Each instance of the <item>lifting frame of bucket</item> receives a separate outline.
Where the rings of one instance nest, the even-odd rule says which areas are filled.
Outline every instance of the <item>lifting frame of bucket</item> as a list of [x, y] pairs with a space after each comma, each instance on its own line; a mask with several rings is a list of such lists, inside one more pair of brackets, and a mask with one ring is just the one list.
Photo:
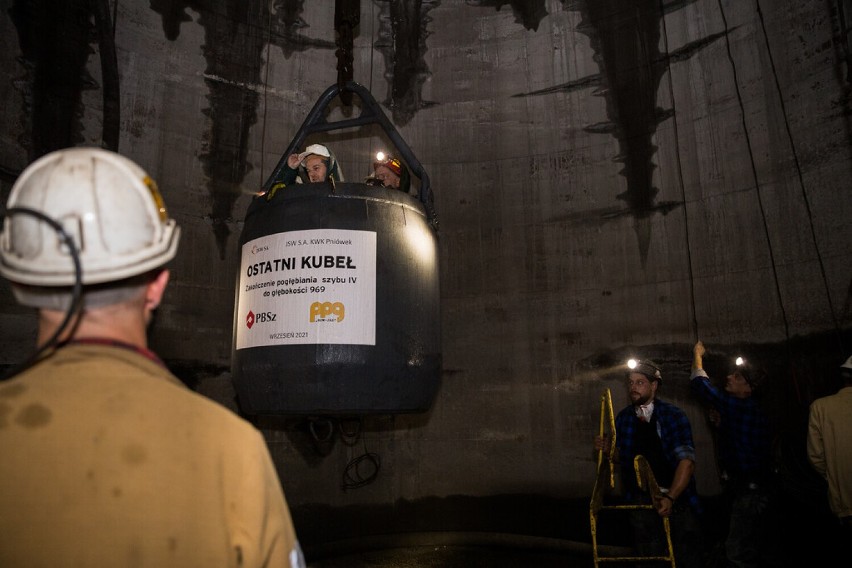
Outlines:
[[267, 192], [291, 153], [297, 151], [309, 133], [379, 123], [421, 183], [418, 197], [392, 189], [357, 183], [333, 182], [294, 184], [268, 196], [260, 195], [249, 206], [240, 240], [242, 253], [235, 300], [232, 375], [241, 410], [251, 415], [351, 415], [423, 412], [429, 409], [439, 387], [441, 368], [437, 226], [427, 174], [366, 89], [351, 81], [345, 88], [359, 95], [364, 105], [360, 117], [328, 124], [324, 110], [340, 89], [331, 86], [318, 101], [263, 188]]

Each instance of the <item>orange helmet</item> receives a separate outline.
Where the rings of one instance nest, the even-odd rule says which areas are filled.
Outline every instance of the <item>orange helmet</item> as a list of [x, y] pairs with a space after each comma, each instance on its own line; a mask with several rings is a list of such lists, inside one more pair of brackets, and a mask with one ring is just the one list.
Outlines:
[[399, 176], [402, 177], [403, 166], [400, 160], [391, 156], [382, 154], [380, 153], [373, 165], [374, 169], [379, 165], [383, 165]]

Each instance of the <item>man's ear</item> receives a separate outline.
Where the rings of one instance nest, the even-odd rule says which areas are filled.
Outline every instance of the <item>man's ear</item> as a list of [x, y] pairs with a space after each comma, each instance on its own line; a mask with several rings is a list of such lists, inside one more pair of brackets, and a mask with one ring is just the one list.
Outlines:
[[146, 288], [145, 301], [145, 307], [148, 309], [153, 310], [157, 308], [160, 304], [170, 277], [170, 273], [168, 269], [163, 269], [149, 282]]

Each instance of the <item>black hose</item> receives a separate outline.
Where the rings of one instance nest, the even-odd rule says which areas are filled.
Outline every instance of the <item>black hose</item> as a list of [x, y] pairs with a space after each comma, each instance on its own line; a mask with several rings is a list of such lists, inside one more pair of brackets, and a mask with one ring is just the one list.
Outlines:
[[30, 208], [14, 207], [6, 210], [2, 217], [6, 218], [16, 214], [24, 214], [33, 216], [45, 222], [54, 229], [70, 252], [74, 266], [75, 274], [75, 280], [72, 290], [72, 300], [62, 322], [50, 338], [25, 360], [21, 363], [14, 366], [5, 373], [0, 380], [6, 380], [22, 372], [31, 366], [46, 352], [56, 346], [59, 337], [63, 334], [80, 311], [82, 295], [82, 269], [78, 250], [74, 243], [73, 238], [67, 233], [62, 225], [50, 217], [39, 211]]

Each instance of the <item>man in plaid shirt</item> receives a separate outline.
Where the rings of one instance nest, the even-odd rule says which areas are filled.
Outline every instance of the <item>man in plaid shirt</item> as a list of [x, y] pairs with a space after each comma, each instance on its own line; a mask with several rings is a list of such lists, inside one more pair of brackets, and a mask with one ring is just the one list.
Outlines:
[[717, 457], [723, 489], [730, 508], [729, 528], [725, 543], [725, 552], [730, 565], [740, 567], [758, 566], [761, 560], [759, 531], [769, 503], [768, 485], [771, 469], [771, 438], [768, 420], [755, 396], [765, 379], [765, 372], [740, 359], [725, 379], [724, 390], [714, 386], [703, 368], [703, 357], [706, 351], [702, 342], [698, 340], [693, 349], [694, 356], [690, 387], [693, 393], [710, 406], [711, 420], [717, 428]]
[[[631, 504], [653, 503], [656, 513], [646, 509], [632, 510], [629, 517], [634, 530], [638, 554], [645, 556], [664, 554], [665, 543], [660, 517], [669, 517], [676, 564], [680, 568], [703, 567], [703, 539], [699, 517], [701, 510], [693, 476], [696, 459], [691, 427], [687, 415], [678, 407], [655, 396], [662, 381], [660, 369], [654, 362], [645, 359], [628, 371], [627, 386], [631, 404], [619, 412], [615, 419], [617, 460], [620, 465], [625, 498]], [[645, 456], [663, 493], [651, 497], [637, 486], [633, 462], [636, 455]], [[596, 449], [608, 451], [609, 445], [605, 437], [598, 436], [595, 441]]]

